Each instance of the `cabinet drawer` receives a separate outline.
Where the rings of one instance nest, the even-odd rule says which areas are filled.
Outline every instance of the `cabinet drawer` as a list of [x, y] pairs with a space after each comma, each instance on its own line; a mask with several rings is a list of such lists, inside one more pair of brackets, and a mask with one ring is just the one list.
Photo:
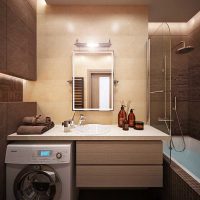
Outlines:
[[76, 186], [79, 187], [162, 187], [163, 183], [162, 176], [162, 166], [77, 166], [76, 170]]
[[79, 164], [89, 164], [87, 165], [94, 164], [102, 165], [109, 164], [162, 164], [162, 141], [78, 141], [76, 144], [76, 163]]

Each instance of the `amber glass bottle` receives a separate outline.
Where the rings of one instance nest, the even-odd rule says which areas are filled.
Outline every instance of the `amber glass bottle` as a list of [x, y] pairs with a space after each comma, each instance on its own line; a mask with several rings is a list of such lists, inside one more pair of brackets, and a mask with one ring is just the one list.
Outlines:
[[123, 127], [124, 122], [127, 118], [127, 115], [124, 109], [124, 107], [122, 104], [121, 109], [118, 114], [118, 125], [119, 127]]
[[133, 109], [131, 109], [129, 114], [128, 117], [128, 121], [129, 127], [134, 127], [135, 125], [135, 116], [133, 112]]

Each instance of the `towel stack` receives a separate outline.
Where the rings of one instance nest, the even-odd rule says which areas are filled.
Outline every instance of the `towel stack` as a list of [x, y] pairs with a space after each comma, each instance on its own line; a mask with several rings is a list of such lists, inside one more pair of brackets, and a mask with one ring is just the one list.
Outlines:
[[50, 120], [52, 119], [49, 117], [44, 117], [40, 115], [39, 116], [33, 117], [24, 117], [22, 121], [22, 124], [18, 127], [17, 132], [17, 134], [22, 135], [30, 135], [41, 134], [45, 132], [54, 127], [54, 122]]

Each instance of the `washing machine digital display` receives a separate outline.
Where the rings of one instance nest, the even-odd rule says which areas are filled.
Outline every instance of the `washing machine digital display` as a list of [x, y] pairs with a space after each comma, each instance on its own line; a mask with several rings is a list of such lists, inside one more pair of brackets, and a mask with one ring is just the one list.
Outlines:
[[51, 150], [39, 150], [39, 152], [38, 153], [40, 157], [47, 157], [51, 156], [52, 152]]

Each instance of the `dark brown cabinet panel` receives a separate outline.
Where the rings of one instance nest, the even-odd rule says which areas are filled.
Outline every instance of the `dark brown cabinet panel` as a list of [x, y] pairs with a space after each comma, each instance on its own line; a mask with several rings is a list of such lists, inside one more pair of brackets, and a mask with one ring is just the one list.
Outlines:
[[4, 0], [0, 0], [0, 70], [1, 72], [5, 72], [6, 70], [6, 4], [2, 1]]
[[37, 7], [37, 1], [35, 0], [27, 0], [34, 10], [36, 11]]
[[32, 31], [34, 32], [36, 31], [35, 26], [36, 19], [36, 15], [34, 10], [30, 4], [29, 1], [25, 0], [7, 0], [7, 6], [14, 14], [15, 12], [16, 17], [20, 19], [24, 24], [26, 26]]
[[37, 70], [36, 65], [37, 67], [37, 63], [36, 56], [37, 58], [36, 51], [36, 33], [34, 33], [30, 31], [28, 31], [28, 36], [27, 34], [28, 40], [28, 49], [27, 47], [28, 51], [28, 74], [31, 75], [31, 79], [34, 80], [36, 80], [37, 76]]
[[28, 44], [28, 30], [27, 28], [21, 20], [8, 8], [7, 11], [7, 72], [12, 75], [16, 75], [23, 78], [23, 77], [29, 79], [28, 74], [28, 50], [27, 52]]
[[6, 43], [5, 48], [3, 54], [7, 55], [6, 56], [6, 71], [0, 68], [0, 72], [1, 72], [18, 77], [30, 80], [36, 80], [36, 10], [30, 5], [29, 1], [25, 0], [7, 0], [6, 9], [6, 37], [2, 40]]

